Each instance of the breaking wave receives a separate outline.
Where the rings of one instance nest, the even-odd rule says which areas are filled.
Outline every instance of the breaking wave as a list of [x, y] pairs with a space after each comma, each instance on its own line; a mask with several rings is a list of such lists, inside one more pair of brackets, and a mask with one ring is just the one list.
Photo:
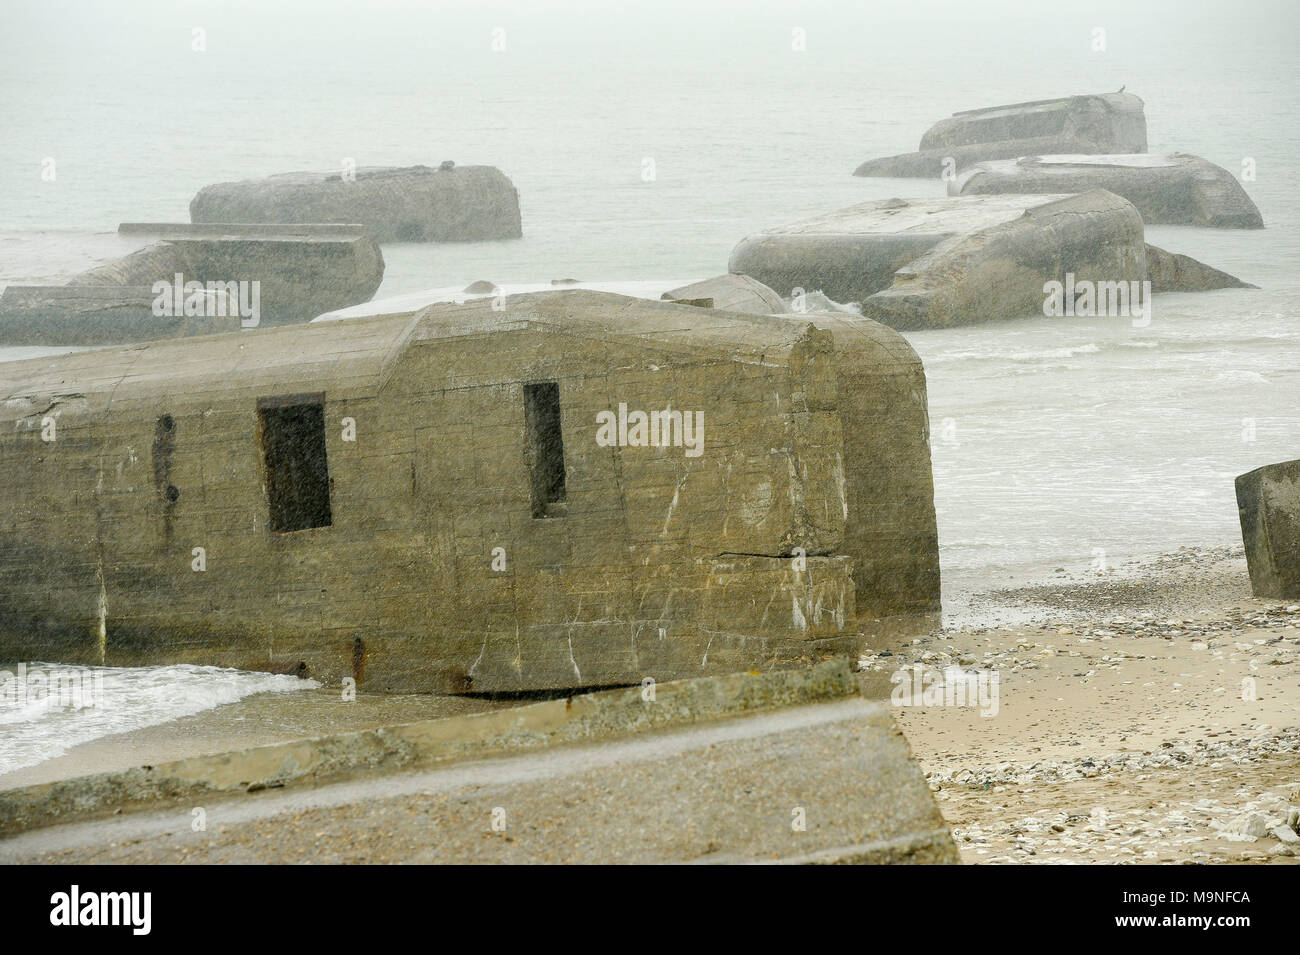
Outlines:
[[1010, 361], [1023, 363], [1062, 359], [1099, 353], [1103, 347], [1096, 343], [1086, 343], [1081, 345], [1039, 349], [1008, 350], [1004, 348], [943, 352], [924, 355], [926, 365], [966, 361]]
[[[71, 748], [108, 736], [157, 725], [225, 705], [255, 694], [270, 692], [290, 692], [319, 686], [317, 682], [289, 676], [192, 665], [123, 668], [105, 667], [76, 667], [58, 664], [26, 663], [21, 674], [14, 664], [0, 671], [0, 774], [39, 764], [68, 752]], [[58, 673], [58, 692], [47, 694], [48, 674]], [[47, 676], [32, 680], [37, 672]]]

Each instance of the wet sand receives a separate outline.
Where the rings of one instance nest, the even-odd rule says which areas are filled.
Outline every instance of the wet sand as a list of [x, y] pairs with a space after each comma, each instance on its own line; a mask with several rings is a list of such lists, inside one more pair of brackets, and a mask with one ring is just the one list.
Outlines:
[[1257, 839], [1224, 830], [1248, 829], [1253, 815], [1272, 822], [1300, 803], [1300, 606], [1252, 599], [1240, 549], [1180, 551], [1132, 569], [988, 596], [1031, 606], [1044, 618], [1036, 626], [936, 633], [894, 654], [867, 658], [868, 671], [880, 675], [920, 661], [927, 667], [995, 670], [999, 677], [998, 715], [984, 718], [976, 707], [900, 706], [894, 712], [925, 771], [967, 863], [1218, 862], [1296, 862], [1293, 850], [1269, 834]]

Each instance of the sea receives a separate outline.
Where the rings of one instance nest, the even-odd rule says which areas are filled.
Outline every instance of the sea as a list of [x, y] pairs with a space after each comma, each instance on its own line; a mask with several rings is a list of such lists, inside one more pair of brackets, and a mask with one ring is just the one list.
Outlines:
[[[1267, 228], [1249, 231], [1149, 226], [1147, 241], [1234, 274], [1259, 288], [1156, 296], [1148, 326], [1123, 318], [1028, 318], [906, 335], [927, 368], [946, 626], [978, 625], [974, 594], [1050, 580], [1059, 568], [1086, 573], [1185, 548], [1240, 545], [1233, 477], [1258, 466], [1300, 456], [1300, 17], [1295, 0], [1155, 0], [940, 2], [936, 0], [684, 2], [349, 0], [0, 0], [0, 284], [58, 281], [135, 246], [113, 232], [120, 221], [188, 221], [188, 200], [205, 184], [293, 170], [453, 162], [499, 166], [520, 190], [524, 238], [503, 242], [386, 245], [382, 299], [488, 281], [521, 285], [570, 278], [635, 292], [724, 273], [731, 248], [748, 233], [869, 199], [944, 195], [942, 181], [853, 178], [862, 159], [913, 150], [929, 124], [960, 109], [1124, 88], [1145, 100], [1150, 152], [1196, 153], [1235, 173], [1260, 209]], [[210, 673], [215, 690], [168, 693], [205, 685], [202, 669], [145, 668], [128, 681], [155, 702], [131, 708], [131, 718], [79, 732], [50, 729], [68, 714], [36, 712], [0, 723], [0, 749], [25, 766], [94, 735], [166, 720], [268, 689], [265, 675]], [[52, 353], [57, 349], [0, 348], [0, 361]]]

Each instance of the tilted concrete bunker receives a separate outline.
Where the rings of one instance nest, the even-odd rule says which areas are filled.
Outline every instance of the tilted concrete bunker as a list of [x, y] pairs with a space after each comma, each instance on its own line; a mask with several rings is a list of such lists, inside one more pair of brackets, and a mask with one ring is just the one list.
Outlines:
[[1075, 195], [988, 195], [870, 201], [744, 237], [731, 251], [729, 269], [752, 277], [782, 295], [818, 290], [836, 301], [860, 303], [863, 316], [901, 330], [950, 327], [1043, 314], [1045, 282], [1082, 280], [1128, 289], [1134, 281], [1149, 279], [1155, 292], [1249, 287], [1239, 279], [1183, 255], [1171, 254], [1145, 243], [1143, 220], [1131, 202], [1102, 189]]
[[1259, 598], [1300, 599], [1300, 459], [1259, 467], [1235, 478], [1235, 487], [1244, 546], [1254, 595]]
[[380, 246], [364, 227], [355, 225], [301, 225], [122, 223], [118, 234], [152, 241], [134, 251], [75, 276], [62, 286], [9, 286], [0, 297], [0, 343], [18, 345], [105, 345], [212, 334], [239, 328], [305, 322], [319, 314], [369, 301], [381, 284], [385, 265]]
[[1133, 203], [1146, 224], [1181, 224], [1220, 228], [1263, 228], [1261, 213], [1234, 176], [1225, 169], [1198, 156], [1178, 153], [1166, 155], [1134, 154], [1106, 155], [1039, 155], [973, 164], [948, 183], [949, 195], [1075, 193], [1104, 189]]
[[342, 172], [293, 172], [263, 178], [213, 184], [201, 189], [189, 204], [193, 223], [233, 222], [250, 223], [359, 223], [368, 227], [379, 242], [474, 241], [519, 238], [522, 234], [518, 192], [509, 178], [494, 166], [458, 166], [448, 161], [437, 168], [420, 165], [408, 167], [359, 167], [346, 177]]
[[782, 299], [776, 292], [749, 276], [733, 273], [727, 274], [696, 282], [664, 292], [660, 299], [728, 311], [735, 311], [756, 314], [780, 314], [788, 311]]
[[1109, 154], [1144, 153], [1148, 145], [1143, 100], [1130, 93], [1115, 93], [1073, 96], [964, 111], [936, 123], [922, 137], [918, 152], [867, 160], [854, 171], [855, 176], [911, 177], [939, 177], [981, 161], [1007, 159], [1038, 154]]
[[732, 250], [729, 268], [751, 276], [785, 296], [797, 288], [821, 291], [836, 301], [861, 303], [863, 314], [898, 329], [945, 327], [1011, 318], [1041, 310], [1044, 282], [1074, 270], [1078, 275], [1127, 280], [1144, 276], [1143, 224], [1135, 209], [1126, 201], [1100, 190], [1083, 195], [1013, 196], [874, 200], [747, 236]]
[[858, 651], [861, 620], [930, 615], [938, 609], [939, 583], [924, 374], [918, 357], [898, 334], [846, 315], [744, 315], [579, 290], [517, 296], [498, 312], [489, 300], [434, 306], [417, 314], [285, 327], [0, 365], [6, 424], [0, 456], [6, 475], [0, 537], [0, 657], [119, 664], [192, 663], [304, 670], [328, 682], [351, 676], [372, 689], [461, 692], [593, 686], [799, 662]]

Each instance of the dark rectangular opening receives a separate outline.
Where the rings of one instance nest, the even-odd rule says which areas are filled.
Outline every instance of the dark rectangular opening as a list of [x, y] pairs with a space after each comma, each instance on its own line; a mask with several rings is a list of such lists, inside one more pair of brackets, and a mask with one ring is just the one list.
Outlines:
[[534, 518], [564, 516], [566, 498], [564, 452], [561, 431], [561, 418], [558, 382], [550, 381], [524, 385], [525, 413], [531, 480], [532, 510]]
[[330, 491], [324, 428], [323, 395], [259, 399], [258, 414], [270, 510], [270, 526], [273, 531], [286, 532], [331, 525]]

